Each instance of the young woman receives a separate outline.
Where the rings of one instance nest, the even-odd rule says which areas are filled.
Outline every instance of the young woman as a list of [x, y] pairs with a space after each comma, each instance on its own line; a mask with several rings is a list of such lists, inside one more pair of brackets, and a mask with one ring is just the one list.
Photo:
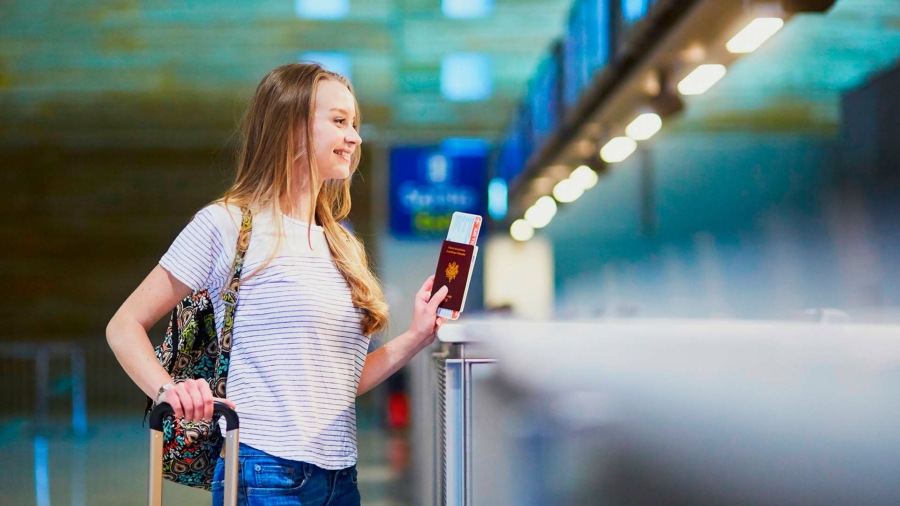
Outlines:
[[[437, 306], [447, 294], [443, 287], [431, 298], [433, 277], [427, 279], [415, 297], [411, 328], [376, 351], [366, 355], [369, 337], [385, 327], [389, 312], [378, 281], [369, 270], [362, 243], [339, 223], [350, 211], [349, 185], [360, 158], [359, 109], [349, 81], [314, 64], [291, 64], [276, 68], [261, 81], [246, 114], [235, 182], [222, 198], [198, 212], [152, 271], [117, 311], [107, 327], [107, 340], [125, 371], [150, 398], [171, 404], [177, 416], [193, 421], [211, 419], [214, 399], [206, 381], [194, 380], [174, 384], [155, 356], [147, 330], [192, 291], [207, 286], [215, 306], [217, 325], [221, 329], [225, 306], [221, 296], [233, 263], [243, 207], [253, 212], [251, 239], [245, 259], [234, 324], [226, 395], [241, 417], [239, 504], [357, 505], [361, 502], [356, 484], [355, 397], [379, 384], [431, 343], [443, 319], [435, 317]], [[213, 485], [213, 504], [222, 504], [223, 461], [219, 460]]]

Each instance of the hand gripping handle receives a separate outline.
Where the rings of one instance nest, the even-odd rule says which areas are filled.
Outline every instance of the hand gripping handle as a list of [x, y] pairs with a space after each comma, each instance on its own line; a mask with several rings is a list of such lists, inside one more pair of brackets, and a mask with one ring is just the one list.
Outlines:
[[[149, 426], [151, 430], [162, 431], [163, 420], [170, 415], [174, 415], [174, 409], [167, 403], [163, 402], [155, 407], [149, 416]], [[230, 407], [220, 401], [214, 401], [214, 414], [219, 414], [225, 418], [228, 432], [239, 428], [239, 418], [236, 412]]]

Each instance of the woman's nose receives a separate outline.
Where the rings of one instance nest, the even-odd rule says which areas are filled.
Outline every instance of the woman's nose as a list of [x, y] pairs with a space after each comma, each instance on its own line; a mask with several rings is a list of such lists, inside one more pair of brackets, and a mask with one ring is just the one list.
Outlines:
[[356, 145], [357, 144], [361, 144], [362, 140], [361, 137], [355, 128], [350, 128], [345, 138], [346, 142]]

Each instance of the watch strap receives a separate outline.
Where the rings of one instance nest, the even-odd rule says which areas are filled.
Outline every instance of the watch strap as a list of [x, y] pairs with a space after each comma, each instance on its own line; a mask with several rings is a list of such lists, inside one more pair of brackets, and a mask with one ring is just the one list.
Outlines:
[[175, 383], [170, 381], [164, 384], [159, 388], [155, 401], [156, 404], [159, 404], [160, 397], [168, 390], [174, 387]]

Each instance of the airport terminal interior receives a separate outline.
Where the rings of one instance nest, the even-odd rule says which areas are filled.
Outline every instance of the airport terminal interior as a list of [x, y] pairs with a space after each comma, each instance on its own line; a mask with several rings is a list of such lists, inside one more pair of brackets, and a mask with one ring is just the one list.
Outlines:
[[[480, 233], [465, 233], [478, 249], [462, 277], [467, 284], [462, 309], [408, 365], [356, 401], [359, 488], [364, 506], [787, 505], [900, 505], [900, 219], [900, 0], [68, 0], [0, 1], [0, 182], [5, 189], [0, 270], [0, 506], [147, 504], [151, 433], [144, 421], [146, 395], [129, 379], [106, 342], [107, 323], [198, 211], [224, 194], [234, 179], [242, 118], [261, 78], [283, 63], [314, 62], [349, 79], [360, 108], [361, 161], [352, 178], [350, 215], [341, 224], [361, 239], [390, 307], [389, 324], [370, 339], [370, 353], [411, 327], [414, 295], [435, 269], [445, 241], [457, 212], [480, 216]], [[211, 505], [209, 491], [166, 482], [162, 489], [165, 504]], [[166, 318], [148, 332], [154, 346], [163, 341]]]

